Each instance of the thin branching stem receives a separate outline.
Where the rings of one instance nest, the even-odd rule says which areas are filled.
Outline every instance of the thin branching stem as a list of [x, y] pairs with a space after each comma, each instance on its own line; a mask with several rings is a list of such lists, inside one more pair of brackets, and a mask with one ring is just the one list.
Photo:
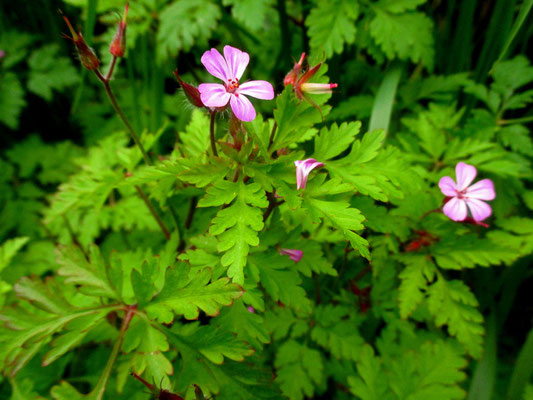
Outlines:
[[164, 223], [146, 195], [138, 185], [135, 186], [135, 187], [139, 195], [145, 203], [149, 210], [152, 215], [157, 222], [167, 240], [169, 240], [171, 236]]
[[211, 112], [210, 125], [210, 138], [212, 151], [214, 156], [218, 156], [217, 149], [216, 150], [215, 130], [215, 125], [216, 111], [212, 111], [214, 112]]
[[112, 350], [111, 354], [95, 388], [93, 389], [92, 394], [96, 400], [100, 400], [103, 398], [112, 368], [117, 358], [126, 332], [128, 328], [132, 318], [134, 316], [136, 307], [135, 305], [131, 305], [126, 308], [125, 314], [123, 319], [121, 325], [119, 333]]

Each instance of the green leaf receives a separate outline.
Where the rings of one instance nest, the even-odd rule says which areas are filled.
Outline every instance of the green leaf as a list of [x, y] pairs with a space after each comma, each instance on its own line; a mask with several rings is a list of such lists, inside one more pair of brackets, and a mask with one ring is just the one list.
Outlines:
[[211, 32], [216, 26], [221, 14], [219, 7], [208, 0], [179, 0], [162, 9], [159, 15], [160, 24], [157, 35], [158, 46], [157, 57], [160, 62], [177, 55], [180, 50], [189, 51], [194, 44], [202, 44], [207, 46], [207, 41], [211, 36]]
[[363, 257], [370, 258], [370, 254], [368, 250], [368, 241], [355, 232], [364, 229], [362, 222], [366, 219], [356, 208], [350, 208], [350, 204], [342, 201], [328, 201], [311, 198], [306, 198], [304, 204], [312, 211], [315, 216], [321, 216], [327, 218], [335, 227], [341, 231], [346, 239], [349, 240], [353, 248], [360, 252]]
[[35, 50], [28, 59], [28, 64], [30, 68], [29, 78], [27, 84], [30, 91], [42, 97], [47, 101], [51, 101], [53, 90], [61, 91], [68, 87], [78, 83], [79, 77], [76, 69], [68, 58], [58, 56], [59, 48], [58, 44], [51, 44]]
[[180, 133], [179, 137], [182, 143], [179, 147], [181, 150], [184, 158], [188, 158], [199, 159], [205, 162], [207, 159], [207, 151], [210, 145], [209, 130], [209, 118], [203, 109], [201, 110], [194, 108], [192, 115], [191, 120], [187, 125], [185, 131]]
[[379, 0], [376, 5], [377, 6], [388, 11], [392, 13], [400, 13], [416, 9], [418, 6], [423, 4], [427, 2], [427, 0]]
[[319, 135], [315, 137], [315, 148], [313, 158], [323, 162], [337, 156], [347, 149], [352, 143], [355, 136], [359, 133], [361, 126], [361, 121], [349, 123], [342, 123], [339, 127], [335, 122], [328, 130], [326, 127], [322, 128]]
[[249, 311], [241, 299], [235, 301], [232, 306], [222, 310], [220, 315], [216, 320], [216, 324], [226, 331], [230, 331], [237, 335], [237, 337], [246, 341], [252, 344], [254, 348], [262, 349], [262, 345], [270, 342], [270, 337], [265, 325], [263, 317], [254, 312]]
[[487, 267], [492, 265], [509, 264], [515, 260], [519, 255], [509, 251], [507, 247], [488, 239], [480, 239], [476, 234], [469, 234], [460, 236], [452, 235], [443, 237], [439, 242], [432, 246], [432, 253], [437, 263], [441, 268], [452, 269], [473, 268], [477, 266], [482, 266]]
[[[274, 115], [277, 126], [275, 137], [271, 150], [274, 151], [290, 145], [299, 141], [313, 125], [322, 121], [321, 113], [315, 108], [307, 102], [298, 100], [292, 90], [292, 86], [288, 86], [284, 90], [276, 99], [276, 108], [274, 111]], [[322, 107], [324, 115], [329, 111], [329, 106]]]
[[364, 342], [355, 326], [356, 322], [350, 316], [350, 311], [347, 307], [339, 306], [316, 306], [314, 319], [316, 323], [311, 332], [311, 337], [314, 341], [325, 349], [331, 352], [333, 356], [339, 359], [343, 358], [357, 362]]
[[464, 345], [466, 350], [475, 358], [479, 358], [481, 355], [484, 331], [482, 314], [477, 310], [478, 302], [467, 286], [462, 281], [458, 280], [447, 281], [440, 277], [437, 281], [428, 288], [428, 309], [435, 319], [435, 325], [439, 326], [448, 325], [448, 331], [452, 336], [456, 336], [458, 341]]
[[7, 267], [12, 259], [19, 251], [29, 240], [29, 237], [20, 237], [5, 241], [0, 247], [0, 271]]
[[257, 31], [262, 29], [265, 18], [270, 7], [272, 6], [273, 0], [223, 0], [223, 6], [232, 6], [231, 12], [235, 20], [239, 22], [252, 31]]
[[249, 257], [249, 265], [255, 275], [260, 274], [260, 279], [257, 278], [274, 301], [280, 301], [285, 305], [308, 314], [311, 310], [311, 305], [309, 299], [307, 299], [305, 290], [300, 286], [301, 280], [300, 276], [294, 269], [292, 265], [293, 261], [286, 256], [282, 256], [276, 253], [264, 253], [260, 254], [256, 253]]
[[189, 269], [186, 264], [180, 263], [176, 267], [168, 269], [165, 280], [165, 285], [162, 290], [146, 307], [148, 314], [163, 323], [171, 323], [174, 319], [174, 314], [184, 315], [185, 319], [198, 319], [200, 309], [210, 316], [218, 315], [221, 307], [231, 305], [235, 299], [243, 295], [243, 290], [239, 285], [230, 282], [229, 278], [221, 278], [217, 280], [211, 281], [212, 269], [206, 268], [189, 274]]
[[[235, 201], [229, 207], [221, 209], [213, 220], [209, 232], [213, 235], [218, 236], [218, 250], [225, 252], [221, 259], [222, 266], [229, 266], [228, 275], [235, 283], [244, 284], [244, 268], [250, 246], [257, 246], [259, 242], [258, 233], [264, 226], [262, 213], [258, 207], [265, 208], [268, 204], [265, 193], [257, 183], [245, 184], [241, 181], [234, 183], [224, 182], [216, 185], [219, 188], [228, 188], [228, 193], [223, 197], [226, 202], [227, 198], [236, 196]], [[217, 204], [214, 196], [207, 197], [206, 202]], [[213, 189], [218, 193], [220, 189]], [[233, 194], [229, 195], [231, 189]]]
[[403, 61], [409, 59], [415, 63], [420, 63], [430, 70], [433, 68], [434, 61], [433, 34], [433, 21], [423, 13], [415, 12], [409, 12], [398, 14], [391, 12], [392, 10], [377, 7], [373, 9], [377, 12], [369, 24], [370, 34], [384, 53], [390, 59], [398, 58]]
[[310, 45], [313, 52], [319, 54], [324, 53], [327, 58], [331, 57], [335, 53], [341, 53], [345, 44], [352, 44], [355, 40], [356, 29], [355, 22], [359, 15], [359, 3], [353, 0], [341, 0], [329, 1], [323, 0], [318, 2], [317, 7], [312, 8], [305, 22], [308, 28], [308, 32], [310, 39]]
[[90, 296], [107, 297], [113, 299], [117, 299], [118, 295], [112, 286], [107, 275], [107, 269], [103, 258], [98, 247], [92, 244], [89, 249], [89, 260], [87, 260], [81, 250], [77, 247], [62, 247], [58, 248], [58, 262], [61, 266], [58, 270], [58, 274], [66, 277], [65, 282], [81, 286], [79, 290]]
[[380, 359], [374, 356], [374, 352], [371, 346], [365, 344], [362, 348], [360, 358], [357, 364], [358, 377], [349, 377], [348, 381], [351, 393], [363, 400], [384, 400], [392, 398], [388, 392], [387, 394], [386, 376], [381, 365]]
[[24, 99], [24, 91], [20, 82], [15, 74], [11, 73], [7, 73], [1, 77], [0, 82], [0, 121], [12, 129], [18, 128], [19, 123], [18, 118], [26, 103]]
[[435, 266], [427, 256], [423, 255], [418, 256], [402, 256], [401, 261], [406, 264], [406, 268], [398, 275], [401, 281], [398, 291], [398, 296], [400, 316], [405, 319], [412, 313], [425, 297], [427, 285], [433, 281], [435, 276]]
[[282, 390], [283, 394], [293, 400], [302, 400], [306, 397], [312, 397], [315, 391], [314, 384], [320, 384], [323, 378], [324, 368], [321, 355], [317, 350], [312, 349], [293, 340], [291, 340], [282, 344], [279, 348], [276, 355], [275, 364], [277, 371], [277, 376], [276, 380], [279, 384]]

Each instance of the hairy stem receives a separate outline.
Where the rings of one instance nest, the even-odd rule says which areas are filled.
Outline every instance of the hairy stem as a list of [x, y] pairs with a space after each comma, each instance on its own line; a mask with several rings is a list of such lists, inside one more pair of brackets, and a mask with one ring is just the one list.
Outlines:
[[142, 199], [145, 203], [149, 210], [152, 215], [157, 222], [162, 231], [168, 241], [170, 238], [170, 234], [160, 217], [153, 206], [148, 198], [145, 194], [140, 187], [141, 186], [136, 185], [135, 187], [138, 193]]
[[214, 155], [214, 156], [218, 156], [217, 149], [216, 150], [215, 131], [215, 123], [216, 111], [212, 112], [211, 111], [210, 126], [210, 138], [212, 151]]
[[138, 136], [131, 125], [120, 107], [110, 86], [109, 81], [114, 68], [114, 62], [112, 62], [110, 69], [106, 77], [105, 77], [97, 70], [94, 71], [99, 80], [103, 83], [104, 87], [112, 105], [115, 111], [122, 121], [128, 130], [132, 138], [137, 146], [141, 152], [144, 160], [147, 165], [153, 165], [152, 161], [146, 152]]
[[99, 379], [98, 383], [91, 393], [96, 400], [101, 400], [105, 392], [107, 383], [113, 366], [116, 360], [122, 344], [124, 336], [129, 326], [129, 324], [135, 312], [136, 306], [132, 305], [127, 307], [126, 312], [122, 321], [118, 337], [114, 345], [111, 353], [107, 363], [102, 374]]

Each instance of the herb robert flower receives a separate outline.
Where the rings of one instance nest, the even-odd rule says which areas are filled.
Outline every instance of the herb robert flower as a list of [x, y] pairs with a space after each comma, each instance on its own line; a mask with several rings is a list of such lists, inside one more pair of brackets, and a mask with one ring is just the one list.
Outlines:
[[459, 162], [456, 167], [456, 183], [451, 177], [447, 176], [440, 179], [439, 183], [439, 187], [442, 193], [449, 198], [443, 208], [444, 214], [454, 221], [465, 221], [467, 218], [467, 206], [471, 214], [475, 222], [479, 222], [487, 218], [491, 215], [492, 211], [491, 206], [481, 200], [493, 200], [495, 197], [494, 185], [491, 179], [484, 179], [472, 185], [471, 184], [477, 174], [476, 168], [463, 162]]
[[294, 249], [281, 249], [279, 253], [281, 254], [279, 255], [288, 255], [290, 259], [297, 263], [300, 261], [303, 255], [303, 251], [302, 250]]
[[256, 116], [256, 112], [251, 102], [245, 95], [251, 96], [259, 99], [270, 100], [274, 99], [274, 91], [272, 86], [269, 82], [260, 80], [241, 83], [239, 81], [243, 74], [249, 62], [249, 54], [228, 45], [224, 47], [224, 57], [214, 48], [204, 53], [201, 59], [202, 63], [210, 74], [222, 80], [225, 84], [209, 83], [200, 84], [198, 88], [201, 96], [201, 100], [204, 105], [208, 107], [224, 107], [229, 103], [234, 114], [239, 120], [246, 121], [252, 121]]
[[297, 190], [301, 189], [305, 189], [308, 177], [310, 172], [315, 168], [324, 166], [324, 163], [319, 162], [312, 158], [304, 160], [299, 160], [294, 162], [296, 168]]

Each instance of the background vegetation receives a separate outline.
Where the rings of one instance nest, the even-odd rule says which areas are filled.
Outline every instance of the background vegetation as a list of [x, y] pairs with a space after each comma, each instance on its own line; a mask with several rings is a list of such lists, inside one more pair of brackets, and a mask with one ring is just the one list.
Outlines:
[[[126, 57], [118, 62], [111, 84], [118, 101], [155, 164], [147, 165], [114, 111], [100, 82], [79, 64], [73, 43], [60, 37], [68, 31], [58, 10], [67, 15], [100, 57], [105, 72], [112, 59], [108, 49], [124, 9], [123, 0], [32, 0], [0, 3], [0, 202], [0, 370], [0, 399], [147, 399], [144, 386], [128, 374], [134, 371], [155, 387], [155, 397], [163, 399], [165, 389], [185, 398], [246, 399], [533, 399], [532, 271], [530, 265], [533, 242], [532, 139], [533, 70], [528, 45], [533, 34], [532, 1], [504, 0], [138, 0], [131, 2], [128, 17]], [[240, 146], [219, 145], [220, 158], [210, 153], [208, 113], [189, 104], [171, 72], [177, 68], [183, 80], [195, 85], [214, 81], [199, 61], [204, 51], [229, 44], [251, 54], [245, 78], [271, 81], [278, 97], [273, 101], [254, 101], [259, 117], [228, 140], [229, 114], [217, 120], [217, 139]], [[461, 161], [476, 166], [480, 177], [494, 180], [497, 195], [488, 227], [453, 222], [437, 211], [444, 199], [436, 183]], [[324, 60], [316, 81], [339, 83], [334, 93], [310, 97], [322, 110], [296, 98], [282, 80], [305, 51], [312, 66]], [[313, 174], [303, 195], [296, 191], [294, 161], [312, 156], [327, 165]], [[302, 249], [304, 256], [298, 264], [279, 254], [280, 248]]]

